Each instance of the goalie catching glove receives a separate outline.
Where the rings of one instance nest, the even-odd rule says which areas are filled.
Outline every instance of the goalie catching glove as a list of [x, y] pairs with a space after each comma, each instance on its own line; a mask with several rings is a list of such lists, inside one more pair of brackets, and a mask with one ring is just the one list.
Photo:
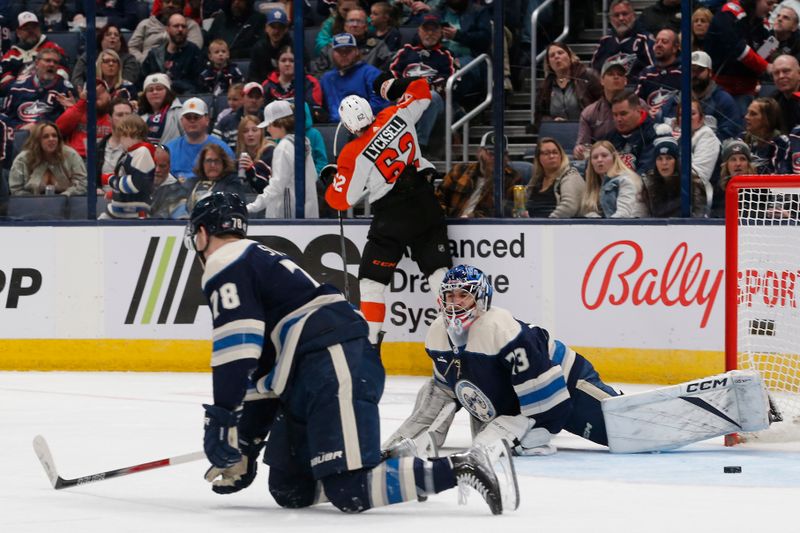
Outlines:
[[264, 439], [256, 438], [251, 442], [240, 438], [238, 444], [242, 456], [240, 461], [228, 468], [210, 467], [205, 474], [205, 479], [212, 484], [212, 490], [219, 494], [231, 494], [248, 487], [256, 477], [259, 455], [265, 444]]
[[499, 416], [490, 422], [474, 437], [473, 445], [486, 447], [500, 439], [506, 440], [512, 448], [515, 454], [524, 456], [539, 455], [550, 455], [556, 452], [556, 448], [549, 444], [552, 436], [545, 428], [532, 428], [536, 421], [521, 414], [516, 416], [505, 415]]

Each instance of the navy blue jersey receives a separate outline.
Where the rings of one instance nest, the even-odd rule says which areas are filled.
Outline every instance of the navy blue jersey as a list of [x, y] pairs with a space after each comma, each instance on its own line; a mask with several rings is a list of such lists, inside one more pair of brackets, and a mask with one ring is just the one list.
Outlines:
[[286, 256], [254, 241], [242, 239], [224, 245], [211, 255], [206, 265], [202, 281], [202, 286], [212, 312], [213, 338], [212, 366], [215, 405], [231, 409], [241, 404], [251, 383], [255, 383], [257, 392], [279, 398], [289, 387], [295, 362], [303, 355], [352, 339], [367, 336], [367, 323], [332, 285], [318, 283]]
[[589, 365], [584, 358], [559, 341], [551, 338], [546, 330], [515, 319], [511, 313], [493, 306], [470, 326], [465, 347], [452, 347], [443, 318], [439, 316], [432, 324], [426, 339], [426, 350], [434, 363], [434, 378], [453, 392], [459, 403], [469, 411], [471, 415], [486, 423], [498, 416], [522, 414], [535, 419], [535, 427], [543, 427], [552, 433], [558, 433], [568, 421], [573, 407], [571, 392]]

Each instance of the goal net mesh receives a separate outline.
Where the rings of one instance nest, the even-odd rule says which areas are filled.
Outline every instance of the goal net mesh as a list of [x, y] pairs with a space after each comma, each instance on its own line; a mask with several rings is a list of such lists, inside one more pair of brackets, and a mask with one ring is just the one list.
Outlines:
[[746, 441], [755, 438], [763, 440], [797, 440], [800, 436], [800, 297], [800, 188], [776, 187], [742, 187], [737, 192], [737, 242], [736, 267], [737, 277], [736, 322], [736, 367], [743, 369], [756, 369], [762, 374], [772, 398], [783, 416], [783, 422], [774, 423], [769, 430], [753, 435], [743, 436]]

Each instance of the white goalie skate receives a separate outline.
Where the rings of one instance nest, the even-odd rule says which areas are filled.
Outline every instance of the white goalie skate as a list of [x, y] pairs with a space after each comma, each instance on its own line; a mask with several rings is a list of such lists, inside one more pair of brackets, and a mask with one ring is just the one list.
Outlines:
[[489, 506], [493, 514], [501, 514], [505, 511], [515, 511], [519, 505], [519, 492], [516, 474], [512, 460], [511, 450], [506, 440], [499, 440], [487, 446], [474, 447], [462, 453], [451, 455], [450, 457], [459, 488], [459, 503], [465, 503], [469, 488], [476, 490], [483, 498]]

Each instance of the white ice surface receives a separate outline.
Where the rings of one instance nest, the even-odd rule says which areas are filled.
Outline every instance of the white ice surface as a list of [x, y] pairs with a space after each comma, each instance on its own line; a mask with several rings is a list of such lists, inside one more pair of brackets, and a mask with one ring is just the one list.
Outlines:
[[[202, 449], [202, 403], [210, 401], [210, 374], [76, 373], [0, 373], [0, 532], [186, 532], [191, 533], [320, 531], [358, 533], [470, 532], [495, 533], [519, 531], [548, 533], [566, 531], [627, 533], [693, 531], [748, 532], [799, 531], [797, 506], [800, 499], [800, 444], [749, 444], [729, 449], [718, 438], [669, 453], [616, 456], [580, 438], [563, 433], [554, 440], [560, 451], [552, 457], [516, 458], [522, 502], [519, 511], [494, 518], [475, 492], [466, 506], [459, 506], [455, 489], [432, 497], [425, 503], [407, 503], [368, 511], [359, 515], [345, 515], [328, 504], [302, 510], [286, 510], [278, 507], [267, 492], [264, 465], [251, 488], [228, 497], [214, 494], [202, 477], [207, 465], [202, 461], [155, 470], [58, 491], [52, 488], [30, 445], [35, 434], [46, 436], [61, 477], [72, 478]], [[422, 378], [389, 377], [382, 403], [382, 435], [387, 436], [409, 412]], [[468, 421], [459, 413], [444, 450], [465, 447], [469, 441]], [[723, 474], [723, 466], [742, 465], [742, 474]], [[628, 393], [650, 387], [624, 385]]]

